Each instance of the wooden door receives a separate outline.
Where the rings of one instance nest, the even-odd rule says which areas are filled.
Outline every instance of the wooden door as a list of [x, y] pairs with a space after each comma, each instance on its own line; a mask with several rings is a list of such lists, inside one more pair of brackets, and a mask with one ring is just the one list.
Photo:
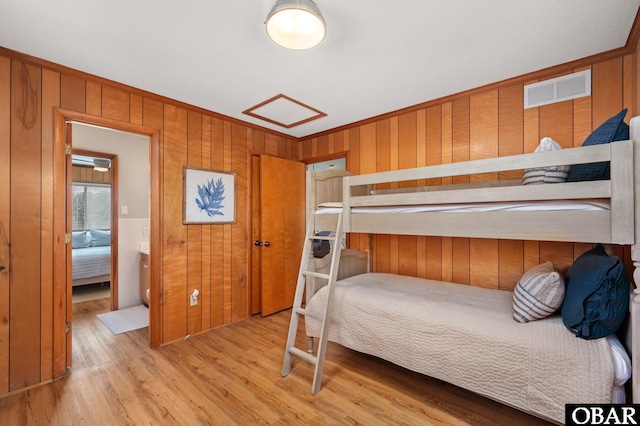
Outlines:
[[[73, 344], [72, 329], [72, 243], [70, 242], [65, 245], [66, 255], [66, 284], [65, 288], [66, 304], [66, 325], [67, 329], [66, 340], [66, 364], [67, 368], [72, 367], [72, 348]], [[72, 143], [72, 129], [73, 127], [71, 122], [66, 122], [66, 141], [69, 147], [65, 156], [65, 185], [66, 191], [65, 206], [65, 223], [67, 235], [72, 236], [72, 160], [71, 149]]]
[[259, 249], [261, 260], [261, 314], [264, 316], [292, 307], [305, 233], [305, 164], [264, 155], [260, 159], [260, 243]]
[[[253, 315], [261, 312], [261, 287], [262, 283], [261, 268], [261, 244], [260, 219], [261, 215], [260, 204], [260, 155], [252, 155], [251, 192], [251, 264], [251, 314]], [[255, 244], [256, 240], [259, 243]]]

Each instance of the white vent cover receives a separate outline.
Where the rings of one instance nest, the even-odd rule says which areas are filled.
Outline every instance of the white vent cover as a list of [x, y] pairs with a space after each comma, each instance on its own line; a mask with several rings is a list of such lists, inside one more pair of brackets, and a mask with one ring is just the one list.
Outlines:
[[525, 109], [549, 104], [591, 95], [591, 69], [583, 71], [574, 73], [564, 76], [524, 86], [524, 107]]

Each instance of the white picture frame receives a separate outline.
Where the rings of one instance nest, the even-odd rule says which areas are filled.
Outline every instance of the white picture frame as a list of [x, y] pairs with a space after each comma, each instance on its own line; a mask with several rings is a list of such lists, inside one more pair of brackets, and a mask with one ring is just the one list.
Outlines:
[[183, 224], [220, 224], [235, 223], [235, 173], [229, 173], [185, 166], [183, 170], [183, 196], [184, 200], [183, 217]]

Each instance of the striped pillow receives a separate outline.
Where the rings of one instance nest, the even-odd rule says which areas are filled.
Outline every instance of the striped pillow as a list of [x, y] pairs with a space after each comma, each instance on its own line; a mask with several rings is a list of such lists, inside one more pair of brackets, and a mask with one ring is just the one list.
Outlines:
[[[522, 182], [524, 185], [531, 184], [556, 183], [561, 183], [566, 181], [570, 170], [570, 166], [552, 166], [548, 167], [524, 169]], [[560, 145], [551, 138], [545, 137], [540, 142], [538, 146], [534, 152], [543, 152], [559, 150], [561, 149]]]
[[517, 285], [513, 294], [513, 317], [516, 322], [526, 322], [544, 318], [554, 313], [561, 305], [563, 301], [565, 293], [565, 286], [564, 281], [557, 268], [552, 262], [546, 262], [532, 268], [524, 273]]

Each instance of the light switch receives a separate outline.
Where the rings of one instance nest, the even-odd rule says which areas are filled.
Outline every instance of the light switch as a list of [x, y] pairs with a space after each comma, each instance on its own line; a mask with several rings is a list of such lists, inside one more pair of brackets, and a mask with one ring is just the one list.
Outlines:
[[124, 216], [128, 215], [128, 207], [126, 206], [121, 206], [120, 214]]

